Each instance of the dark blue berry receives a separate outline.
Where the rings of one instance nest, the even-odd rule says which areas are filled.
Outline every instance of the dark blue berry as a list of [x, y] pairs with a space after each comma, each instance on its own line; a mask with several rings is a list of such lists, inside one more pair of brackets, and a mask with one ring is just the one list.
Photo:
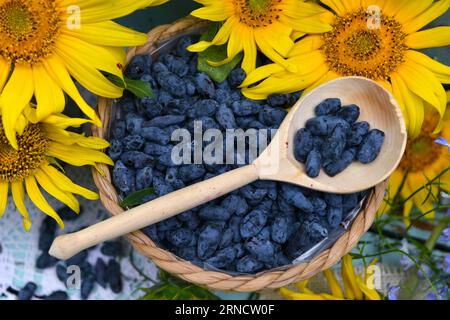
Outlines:
[[332, 115], [336, 114], [340, 109], [341, 107], [341, 103], [340, 99], [336, 98], [329, 98], [320, 103], [315, 109], [316, 116]]
[[263, 229], [267, 222], [267, 212], [260, 210], [253, 210], [247, 215], [242, 219], [240, 227], [240, 235], [244, 238], [249, 238], [255, 236]]
[[252, 238], [250, 241], [245, 244], [245, 247], [250, 254], [258, 260], [262, 262], [269, 262], [273, 259], [275, 252], [275, 247], [271, 241], [264, 239]]
[[373, 129], [367, 134], [362, 143], [358, 152], [357, 157], [360, 162], [364, 164], [368, 164], [374, 161], [378, 156], [384, 143], [385, 137], [385, 133], [377, 129]]
[[165, 115], [167, 116], [162, 116], [156, 117], [149, 121], [144, 125], [147, 127], [153, 127], [162, 128], [169, 127], [169, 126], [183, 123], [185, 121], [185, 117], [181, 115]]
[[127, 128], [127, 125], [125, 121], [121, 120], [116, 120], [112, 126], [111, 130], [112, 134], [112, 137], [116, 139], [121, 139], [125, 136]]
[[179, 228], [179, 229], [172, 231], [168, 232], [166, 239], [172, 244], [177, 247], [183, 247], [190, 246], [188, 245], [192, 242], [193, 234], [191, 230], [184, 228]]
[[236, 88], [240, 86], [245, 79], [246, 78], [246, 74], [244, 70], [240, 68], [236, 68], [229, 74], [228, 81], [230, 85], [232, 88]]
[[312, 150], [309, 154], [306, 161], [305, 170], [307, 174], [310, 178], [315, 178], [319, 176], [321, 165], [322, 158], [320, 152], [316, 151], [317, 150]]
[[284, 198], [292, 205], [301, 210], [307, 212], [313, 212], [314, 208], [310, 201], [306, 198], [299, 187], [289, 184], [282, 184], [281, 187], [283, 194]]
[[145, 142], [145, 140], [142, 136], [138, 135], [129, 135], [123, 139], [122, 143], [124, 151], [136, 151], [140, 150], [143, 146]]
[[298, 130], [295, 136], [294, 141], [294, 155], [297, 160], [301, 162], [305, 162], [308, 155], [314, 147], [314, 143], [313, 138], [310, 132], [303, 128], [299, 130]]
[[136, 189], [139, 190], [150, 188], [152, 186], [153, 176], [153, 168], [149, 167], [145, 167], [136, 171]]
[[186, 165], [179, 168], [179, 172], [178, 177], [184, 182], [188, 182], [199, 179], [204, 176], [206, 172], [203, 166], [204, 165]]
[[282, 216], [280, 217], [276, 217], [272, 225], [271, 233], [271, 237], [273, 241], [280, 244], [284, 244], [287, 241], [289, 233], [288, 234], [289, 224], [289, 219], [286, 217]]
[[330, 136], [326, 139], [324, 144], [322, 148], [322, 155], [325, 160], [335, 160], [339, 159], [344, 151], [346, 145], [346, 141], [347, 133], [346, 127], [340, 124], [338, 124], [335, 128]]
[[44, 300], [68, 300], [69, 298], [67, 293], [59, 290], [54, 292], [49, 295], [43, 297]]
[[58, 259], [54, 258], [54, 257], [49, 255], [46, 251], [45, 251], [41, 253], [41, 255], [37, 258], [36, 263], [36, 268], [39, 269], [46, 269], [54, 266], [58, 263]]
[[205, 220], [213, 220], [226, 221], [230, 218], [231, 214], [229, 211], [222, 207], [221, 206], [207, 205], [202, 208], [199, 212], [199, 217]]
[[121, 154], [120, 161], [124, 163], [125, 165], [130, 167], [134, 167], [134, 169], [139, 169], [143, 168], [147, 166], [152, 166], [154, 163], [154, 158], [142, 152], [138, 151], [128, 151]]
[[110, 257], [117, 257], [121, 254], [122, 250], [122, 246], [120, 242], [114, 241], [110, 241], [106, 242], [102, 245], [100, 250], [103, 255]]
[[88, 252], [85, 250], [83, 251], [82, 251], [70, 258], [71, 259], [66, 260], [66, 264], [69, 266], [75, 265], [76, 266], [82, 265], [83, 262], [85, 262], [88, 256]]
[[238, 101], [234, 101], [231, 106], [233, 111], [234, 112], [236, 116], [247, 117], [253, 115], [255, 115], [259, 113], [261, 109], [261, 106], [257, 103], [253, 101], [246, 99], [244, 100]]
[[95, 265], [95, 273], [97, 284], [98, 282], [100, 286], [104, 288], [106, 288], [107, 284], [107, 266], [102, 258], [98, 258]]
[[141, 127], [145, 120], [143, 117], [137, 114], [133, 113], [128, 113], [126, 116], [126, 123], [128, 132], [132, 134], [139, 134], [141, 129]]
[[328, 163], [324, 168], [325, 173], [329, 176], [333, 177], [344, 171], [345, 169], [349, 167], [355, 158], [356, 152], [354, 149], [350, 149], [344, 151], [339, 159], [333, 161]]
[[34, 295], [37, 289], [37, 285], [36, 284], [32, 282], [28, 282], [23, 288], [19, 290], [18, 295], [18, 300], [31, 300], [31, 299]]
[[133, 59], [127, 67], [125, 73], [125, 75], [131, 78], [132, 79], [139, 79], [144, 73], [149, 71], [150, 67], [151, 67], [152, 61], [151, 55], [138, 55], [133, 58]]
[[255, 273], [260, 270], [262, 269], [263, 265], [262, 263], [251, 256], [247, 255], [238, 260], [237, 264], [236, 265], [236, 269], [238, 272], [245, 273]]
[[166, 91], [172, 95], [178, 97], [182, 97], [186, 95], [186, 87], [183, 80], [178, 76], [175, 74], [171, 72], [166, 72], [164, 71], [157, 74], [156, 78], [161, 87]]
[[208, 264], [213, 266], [217, 268], [225, 268], [229, 266], [236, 258], [236, 250], [232, 247], [228, 247], [230, 248], [225, 248], [217, 252], [214, 256], [204, 261]]
[[221, 104], [218, 109], [215, 115], [216, 119], [221, 126], [225, 129], [232, 129], [236, 128], [236, 121], [233, 113], [231, 109], [228, 108], [225, 104]]
[[343, 107], [338, 111], [336, 115], [341, 118], [343, 119], [351, 125], [355, 123], [358, 119], [360, 115], [360, 108], [356, 105], [353, 104], [348, 106]]
[[334, 228], [335, 227], [336, 227], [341, 223], [342, 219], [342, 207], [329, 207], [327, 215], [327, 220], [330, 226]]
[[122, 143], [120, 140], [116, 139], [111, 139], [110, 141], [110, 145], [108, 150], [108, 154], [111, 158], [114, 161], [118, 160], [123, 151], [123, 148]]
[[110, 260], [107, 266], [107, 279], [111, 289], [116, 294], [121, 292], [122, 290], [122, 279], [121, 270], [120, 266], [118, 262], [114, 260]]
[[170, 141], [170, 135], [164, 130], [160, 128], [145, 125], [141, 130], [141, 136], [145, 138], [146, 140], [157, 143], [163, 145], [167, 145]]
[[355, 147], [359, 146], [362, 142], [364, 138], [370, 130], [370, 126], [367, 122], [363, 121], [364, 122], [360, 122], [353, 124], [347, 136], [347, 146], [351, 147]]
[[217, 226], [213, 224], [209, 224], [204, 226], [198, 237], [197, 250], [198, 257], [201, 259], [207, 259], [213, 256], [217, 249], [220, 243], [221, 237], [221, 229]]
[[217, 101], [210, 99], [206, 99], [198, 101], [194, 104], [192, 108], [187, 111], [186, 115], [190, 118], [196, 119], [205, 116], [211, 117], [215, 115], [219, 107], [219, 103]]
[[214, 83], [208, 75], [204, 73], [200, 73], [195, 76], [197, 91], [200, 95], [210, 98], [214, 97], [215, 93], [215, 88]]

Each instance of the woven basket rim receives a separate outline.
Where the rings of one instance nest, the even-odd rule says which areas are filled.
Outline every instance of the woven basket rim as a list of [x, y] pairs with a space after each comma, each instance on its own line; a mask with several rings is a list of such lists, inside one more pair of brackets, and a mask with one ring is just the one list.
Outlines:
[[[372, 224], [383, 199], [387, 184], [387, 180], [375, 187], [367, 197], [364, 205], [349, 228], [333, 245], [316, 256], [308, 262], [265, 271], [251, 275], [231, 275], [225, 272], [205, 270], [198, 266], [181, 258], [166, 250], [159, 247], [147, 236], [140, 230], [127, 235], [128, 240], [137, 251], [149, 258], [160, 268], [176, 276], [189, 282], [216, 290], [244, 292], [253, 292], [268, 288], [279, 288], [298, 281], [305, 280], [324, 270], [329, 268], [335, 264], [356, 245], [359, 240]], [[144, 45], [138, 47], [130, 48], [127, 55], [127, 64], [135, 55], [148, 54], [160, 44], [178, 35], [191, 32], [205, 27], [207, 22], [188, 16], [173, 23], [156, 27], [148, 33], [148, 42]], [[100, 170], [92, 169], [94, 181], [99, 190], [100, 200], [107, 211], [112, 215], [120, 214], [125, 211], [120, 207], [118, 194], [113, 184], [109, 166], [101, 164], [97, 166]], [[92, 131], [94, 136], [108, 140], [113, 100], [99, 97], [97, 109], [103, 128], [94, 127]]]

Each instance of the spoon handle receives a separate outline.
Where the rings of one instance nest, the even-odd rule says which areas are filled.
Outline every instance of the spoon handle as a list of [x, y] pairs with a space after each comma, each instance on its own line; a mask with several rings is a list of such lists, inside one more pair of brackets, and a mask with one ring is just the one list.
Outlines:
[[66, 260], [83, 250], [103, 242], [109, 240], [122, 236], [169, 218], [219, 197], [255, 181], [259, 178], [258, 168], [253, 164], [230, 171], [221, 175], [190, 186], [171, 193], [134, 208], [77, 232], [60, 236], [55, 239], [49, 251], [50, 255], [60, 259]]

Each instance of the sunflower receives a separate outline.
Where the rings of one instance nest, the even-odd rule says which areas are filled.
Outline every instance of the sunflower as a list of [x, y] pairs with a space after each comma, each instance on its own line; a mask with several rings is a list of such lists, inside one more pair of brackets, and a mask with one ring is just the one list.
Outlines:
[[220, 65], [230, 61], [238, 54], [244, 50], [242, 67], [247, 74], [255, 69], [258, 48], [267, 58], [291, 70], [296, 70], [295, 65], [290, 64], [284, 59], [293, 47], [295, 38], [306, 33], [319, 33], [329, 31], [330, 26], [320, 21], [321, 15], [327, 12], [318, 5], [300, 0], [225, 0], [221, 1], [211, 0], [194, 0], [205, 6], [192, 12], [193, 16], [211, 21], [224, 22], [214, 39], [210, 42], [202, 41], [189, 47], [190, 51], [201, 52], [213, 45], [224, 45], [228, 40], [227, 51], [228, 57], [223, 61], [209, 63], [214, 66]]
[[0, 0], [0, 93], [0, 106], [5, 134], [13, 147], [17, 148], [16, 132], [20, 133], [26, 124], [22, 112], [34, 97], [36, 104], [37, 116], [40, 121], [51, 114], [61, 112], [65, 104], [64, 92], [68, 94], [85, 114], [97, 125], [102, 125], [93, 109], [84, 101], [75, 86], [72, 77], [87, 89], [100, 96], [115, 98], [122, 96], [123, 89], [108, 81], [104, 73], [108, 73], [123, 79], [122, 69], [125, 59], [124, 46], [132, 46], [145, 43], [147, 39], [146, 35], [126, 28], [110, 20], [126, 15], [138, 9], [163, 3], [168, 0], [4, 0]]
[[344, 286], [344, 290], [343, 291], [334, 273], [331, 269], [327, 269], [323, 273], [327, 281], [331, 293], [315, 293], [307, 288], [308, 281], [303, 281], [296, 284], [299, 293], [286, 288], [281, 288], [280, 293], [284, 298], [292, 300], [381, 300], [380, 296], [378, 292], [367, 285], [368, 279], [369, 266], [376, 264], [376, 259], [365, 269], [364, 276], [358, 275], [354, 271], [352, 259], [350, 255], [343, 256], [341, 267], [341, 274]]
[[[446, 26], [419, 31], [423, 27], [446, 12], [450, 5], [450, 0], [433, 1], [429, 0], [320, 0], [331, 9], [328, 18], [332, 31], [307, 35], [296, 43], [288, 56], [287, 62], [298, 66], [297, 72], [293, 73], [278, 64], [270, 64], [257, 69], [249, 75], [243, 84], [243, 94], [252, 99], [264, 99], [271, 93], [288, 93], [306, 89], [305, 92], [329, 80], [342, 76], [363, 76], [374, 80], [393, 92], [401, 107], [411, 136], [419, 136], [424, 119], [424, 110], [429, 106], [434, 107], [442, 118], [446, 105], [446, 95], [442, 83], [450, 83], [450, 67], [442, 64], [417, 51], [417, 49], [445, 46], [450, 44], [450, 27]], [[248, 87], [262, 80], [257, 86]]]
[[[445, 172], [450, 166], [450, 156], [449, 147], [439, 141], [450, 141], [450, 107], [444, 115], [442, 126], [442, 131], [437, 135], [432, 132], [439, 120], [439, 116], [431, 112], [426, 115], [423, 127], [420, 135], [414, 138], [409, 138], [405, 154], [398, 168], [392, 175], [389, 181], [388, 194], [382, 207], [380, 213], [390, 212], [395, 209], [400, 202], [403, 206], [403, 215], [405, 224], [410, 225], [410, 215], [411, 211], [414, 206], [429, 219], [433, 219], [435, 215], [435, 204], [439, 196], [440, 190], [450, 193], [450, 171]], [[441, 176], [432, 183], [429, 182], [439, 176]]]
[[[78, 194], [89, 200], [94, 200], [98, 198], [97, 194], [75, 184], [59, 170], [55, 166], [59, 160], [75, 166], [91, 165], [95, 167], [97, 163], [113, 164], [110, 158], [98, 150], [108, 147], [108, 142], [95, 137], [88, 137], [65, 130], [69, 127], [77, 127], [88, 121], [83, 119], [72, 119], [60, 114], [58, 115], [51, 115], [37, 123], [30, 122], [24, 127], [22, 135], [17, 135], [17, 148], [13, 148], [7, 138], [3, 126], [0, 121], [0, 217], [4, 214], [8, 199], [8, 192], [10, 188], [12, 196], [17, 209], [23, 215], [23, 227], [28, 231], [31, 226], [31, 221], [25, 205], [25, 190], [32, 202], [42, 211], [56, 220], [60, 227], [64, 227], [62, 220], [48, 203], [42, 194], [39, 186], [49, 194], [69, 207], [78, 214], [80, 210], [79, 203], [73, 194]], [[29, 120], [35, 119], [34, 110], [26, 107], [30, 116]]]

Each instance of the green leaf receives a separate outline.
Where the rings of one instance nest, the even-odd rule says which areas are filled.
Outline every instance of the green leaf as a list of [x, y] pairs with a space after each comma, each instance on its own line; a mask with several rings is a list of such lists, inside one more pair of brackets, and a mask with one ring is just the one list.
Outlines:
[[124, 199], [120, 203], [122, 207], [132, 207], [137, 206], [143, 203], [144, 203], [144, 198], [147, 196], [154, 194], [154, 192], [153, 188], [148, 188], [133, 193]]
[[189, 283], [172, 276], [168, 273], [160, 270], [159, 275], [160, 283], [150, 288], [146, 288], [140, 289], [145, 293], [141, 300], [218, 300], [221, 299], [206, 289]]
[[[226, 64], [216, 67], [210, 65], [207, 61], [221, 61], [227, 58], [227, 44], [219, 46], [212, 46], [198, 55], [198, 70], [207, 74], [215, 81], [219, 83], [223, 82], [228, 76], [233, 69], [239, 64], [243, 57], [243, 53], [239, 53], [233, 60]], [[200, 39], [202, 41], [211, 41], [217, 33], [221, 26], [218, 22], [210, 26]]]
[[50, 164], [56, 167], [63, 173], [65, 173], [65, 171], [61, 164], [58, 162], [56, 158], [52, 157], [49, 157], [47, 158]]
[[153, 97], [153, 92], [150, 86], [147, 82], [140, 80], [135, 80], [125, 77], [124, 76], [124, 80], [123, 80], [116, 76], [111, 74], [108, 74], [108, 79], [114, 84], [129, 91], [139, 98], [149, 97]]

